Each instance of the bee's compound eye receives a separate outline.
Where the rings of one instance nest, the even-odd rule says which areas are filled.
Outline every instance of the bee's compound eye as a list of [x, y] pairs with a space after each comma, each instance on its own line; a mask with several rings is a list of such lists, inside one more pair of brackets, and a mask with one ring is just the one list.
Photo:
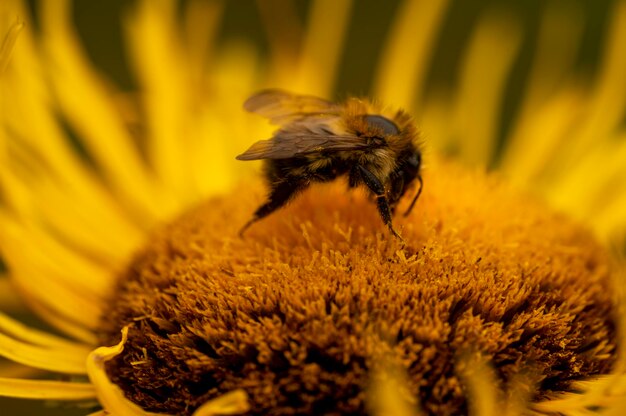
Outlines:
[[389, 135], [397, 135], [401, 133], [395, 123], [388, 119], [382, 116], [378, 115], [363, 115], [362, 117], [367, 123], [370, 127], [375, 128], [382, 130], [384, 134]]
[[419, 168], [419, 167], [421, 163], [421, 155], [418, 151], [417, 153], [415, 153], [407, 160], [408, 164], [414, 168]]

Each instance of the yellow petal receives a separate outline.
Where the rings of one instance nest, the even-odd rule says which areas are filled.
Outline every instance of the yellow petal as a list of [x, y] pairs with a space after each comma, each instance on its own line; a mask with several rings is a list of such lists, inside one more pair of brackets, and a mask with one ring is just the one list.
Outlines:
[[461, 360], [457, 367], [457, 371], [467, 389], [468, 404], [469, 410], [468, 414], [472, 415], [489, 416], [497, 416], [499, 399], [495, 375], [493, 370], [484, 360], [470, 360], [466, 358]]
[[[619, 308], [621, 312], [617, 318], [617, 331], [619, 339], [618, 349], [615, 353], [618, 359], [614, 366], [612, 374], [593, 378], [594, 379], [574, 381], [570, 387], [576, 393], [566, 393], [532, 404], [532, 409], [547, 414], [585, 414], [586, 409], [604, 408], [602, 414], [614, 416], [623, 415], [626, 408], [626, 353], [626, 344], [624, 340], [626, 336], [626, 320], [624, 314], [626, 303], [622, 293], [618, 298], [620, 303]], [[624, 279], [626, 275], [626, 271], [624, 267], [623, 258], [620, 258], [620, 267], [615, 274], [615, 288], [623, 288]]]
[[[70, 300], [78, 303], [83, 302], [99, 303], [106, 299], [109, 291], [114, 284], [114, 272], [83, 257], [77, 250], [67, 247], [36, 225], [27, 223], [19, 224], [13, 220], [0, 214], [0, 224], [4, 230], [0, 242], [0, 248], [3, 252], [15, 278], [19, 280], [26, 272], [43, 275], [45, 279], [57, 284], [81, 298]], [[27, 286], [31, 286], [33, 282], [21, 282]]]
[[179, 203], [189, 202], [189, 181], [188, 148], [191, 107], [190, 96], [192, 85], [188, 76], [186, 59], [181, 46], [177, 31], [174, 7], [175, 3], [171, 1], [144, 1], [139, 2], [137, 9], [126, 21], [125, 27], [131, 52], [130, 56], [142, 90], [143, 107], [146, 111], [148, 136], [150, 140], [147, 144], [149, 159], [159, 179], [168, 189], [173, 190], [176, 198], [180, 198]]
[[515, 118], [511, 134], [507, 140], [500, 166], [511, 180], [517, 184], [534, 188], [547, 178], [538, 178], [554, 160], [559, 158], [563, 146], [569, 146], [571, 141], [571, 130], [582, 118], [587, 100], [582, 90], [573, 83], [562, 85], [575, 60], [583, 30], [583, 15], [580, 4], [572, 3], [549, 2], [542, 17], [537, 44], [536, 56], [533, 60], [520, 109]]
[[605, 52], [596, 84], [590, 99], [588, 114], [582, 126], [574, 132], [570, 145], [568, 149], [574, 163], [599, 141], [608, 138], [616, 127], [623, 121], [623, 116], [626, 105], [626, 56], [623, 49], [626, 42], [626, 1], [615, 1], [614, 10], [610, 13], [611, 23], [605, 47]]
[[374, 87], [374, 95], [383, 101], [408, 110], [414, 107], [415, 101], [422, 95], [424, 77], [430, 61], [435, 38], [448, 5], [448, 0], [415, 1], [407, 0], [400, 5], [392, 26], [391, 32], [383, 50]]
[[287, 88], [304, 93], [310, 93], [327, 97], [332, 90], [337, 73], [337, 69], [349, 20], [352, 0], [316, 0], [313, 4], [309, 15], [310, 17], [299, 64], [298, 72], [294, 78], [294, 83]]
[[519, 124], [529, 121], [540, 113], [538, 107], [553, 95], [574, 64], [580, 43], [580, 39], [583, 32], [583, 13], [581, 4], [574, 2], [547, 2], [545, 12], [542, 17], [538, 35], [536, 56], [533, 60], [528, 79], [525, 85], [524, 97], [518, 117]]
[[32, 379], [43, 374], [48, 373], [44, 370], [36, 369], [17, 363], [11, 361], [7, 361], [3, 360], [0, 364], [0, 373], [3, 377], [12, 378], [23, 378]]
[[110, 184], [125, 204], [140, 219], [155, 221], [174, 212], [173, 205], [165, 196], [160, 198], [157, 186], [149, 174], [130, 135], [125, 127], [104, 87], [104, 83], [96, 75], [78, 44], [69, 22], [69, 6], [67, 0], [42, 3], [43, 28], [48, 54], [51, 60], [48, 64], [50, 69], [51, 77], [62, 112], [96, 161]]
[[[420, 111], [417, 121], [424, 137], [424, 149], [427, 153], [430, 149], [436, 149], [442, 155], [450, 154], [454, 147], [455, 140], [452, 134], [452, 126], [450, 122], [450, 110], [452, 106], [451, 92], [447, 91], [442, 88], [438, 88], [429, 94], [428, 100], [423, 103], [423, 107]], [[423, 159], [427, 162], [433, 159], [426, 154]]]
[[[93, 302], [84, 299], [79, 293], [64, 285], [48, 279], [49, 275], [43, 274], [32, 269], [32, 268], [20, 266], [21, 270], [12, 272], [12, 275], [15, 279], [15, 284], [21, 292], [27, 304], [32, 308], [39, 306], [44, 310], [51, 311], [57, 316], [63, 317], [67, 321], [79, 325], [84, 329], [95, 329], [98, 324], [101, 311], [101, 307]], [[43, 315], [42, 318], [48, 321], [48, 316]]]
[[[383, 370], [373, 370], [370, 376], [370, 385], [366, 392], [366, 405], [370, 416], [420, 416], [424, 413], [418, 410], [415, 402], [409, 402], [406, 397], [411, 397], [406, 379], [407, 375], [396, 365], [390, 362], [385, 364]], [[383, 357], [379, 360], [383, 362], [389, 361]]]
[[12, 318], [0, 312], [0, 332], [20, 340], [37, 346], [61, 349], [71, 351], [75, 351], [80, 354], [85, 352], [85, 346], [62, 338], [43, 331], [31, 328]]
[[193, 179], [199, 195], [209, 195], [229, 190], [238, 180], [248, 177], [255, 164], [243, 163], [235, 160], [233, 155], [240, 153], [253, 141], [267, 137], [264, 133], [269, 133], [269, 129], [262, 130], [260, 117], [247, 116], [242, 119], [241, 104], [255, 88], [256, 80], [256, 71], [260, 66], [255, 52], [248, 43], [230, 43], [221, 53], [211, 72], [212, 99], [202, 100], [194, 133], [196, 136], [191, 143], [192, 147], [191, 156], [188, 162], [193, 168]]
[[14, 46], [17, 40], [18, 36], [20, 32], [24, 26], [24, 22], [18, 20], [12, 24], [6, 34], [0, 32], [0, 36], [4, 36], [4, 37], [0, 46], [0, 77], [2, 75], [8, 65], [11, 55]]
[[0, 273], [0, 308], [5, 311], [15, 311], [24, 309], [24, 305], [21, 301], [13, 285], [8, 276]]
[[156, 415], [155, 413], [146, 412], [141, 408], [124, 397], [123, 393], [119, 387], [110, 381], [105, 370], [105, 363], [122, 352], [128, 336], [128, 325], [122, 329], [122, 339], [117, 345], [109, 347], [100, 347], [94, 350], [88, 355], [86, 365], [89, 378], [95, 388], [97, 397], [104, 410], [110, 414], [117, 415], [139, 416]]
[[270, 50], [268, 65], [267, 85], [274, 86], [282, 86], [287, 79], [292, 77], [298, 54], [302, 41], [304, 29], [296, 7], [296, 1], [269, 0], [256, 2], [262, 24], [267, 36]]
[[19, 341], [0, 333], [0, 355], [10, 360], [32, 367], [55, 372], [73, 374], [86, 374], [85, 359], [89, 351], [86, 347], [81, 351], [78, 349], [50, 348], [32, 345]]
[[[0, 137], [0, 142], [3, 140], [14, 149], [27, 150], [26, 154], [33, 156], [34, 163], [27, 166], [29, 173], [37, 172], [41, 174], [36, 181], [29, 182], [27, 186], [38, 185], [42, 175], [48, 182], [72, 194], [71, 201], [76, 210], [91, 213], [91, 218], [100, 220], [100, 227], [94, 219], [89, 225], [97, 236], [112, 234], [103, 224], [111, 225], [115, 231], [122, 230], [132, 236], [137, 233], [137, 225], [129, 221], [121, 207], [93, 172], [93, 167], [87, 165], [72, 147], [64, 129], [57, 115], [58, 109], [55, 105], [41, 68], [45, 64], [39, 55], [29, 25], [24, 30], [13, 60], [15, 68], [28, 68], [28, 71], [15, 70], [9, 73], [3, 97], [11, 105], [5, 105], [1, 114], [5, 115], [6, 129], [6, 137]], [[38, 191], [27, 187], [27, 198], [21, 197], [30, 204], [13, 204], [13, 194], [20, 191], [11, 188], [12, 195], [7, 199], [12, 205], [19, 205], [15, 211], [23, 215], [30, 213], [26, 208], [32, 211], [46, 205], [39, 202], [41, 196]], [[2, 176], [11, 174], [12, 186], [19, 178], [13, 166], [24, 161], [9, 158], [3, 162]]]
[[0, 377], [0, 396], [31, 399], [58, 400], [69, 401], [95, 399], [96, 396], [94, 387], [90, 384], [85, 383], [65, 382], [42, 380], [32, 380], [8, 378]]
[[[109, 414], [118, 414], [144, 416], [149, 415], [156, 415], [156, 413], [147, 412], [124, 397], [123, 393], [120, 388], [111, 382], [106, 373], [104, 366], [105, 362], [113, 358], [121, 353], [127, 340], [129, 327], [127, 326], [122, 329], [122, 339], [117, 345], [110, 347], [100, 347], [91, 352], [87, 360], [88, 375], [95, 388], [100, 403]], [[209, 401], [196, 410], [194, 416], [236, 415], [247, 412], [249, 408], [247, 394], [242, 390], [236, 390]]]
[[[80, 295], [73, 292], [72, 290], [62, 286], [55, 282], [45, 280], [48, 275], [27, 271], [22, 274], [12, 274], [20, 279], [16, 284], [23, 293], [26, 301], [32, 308], [36, 304], [40, 305], [45, 309], [53, 311], [56, 315], [61, 316], [69, 322], [80, 325], [85, 329], [93, 329], [97, 328], [101, 307], [83, 299]], [[43, 320], [47, 320], [47, 316], [42, 316]]]
[[132, 253], [139, 248], [140, 244], [144, 241], [145, 234], [118, 221], [107, 222], [104, 218], [111, 217], [111, 212], [105, 212], [108, 207], [104, 206], [96, 207], [76, 195], [74, 191], [63, 189], [62, 184], [56, 185], [49, 184], [36, 190], [39, 200], [46, 203], [38, 205], [40, 217], [59, 239], [65, 242], [78, 258], [83, 256], [98, 260], [100, 268], [114, 269], [123, 267]]
[[566, 89], [562, 93], [554, 95], [551, 99], [532, 110], [532, 114], [517, 124], [507, 144], [501, 163], [501, 169], [513, 184], [533, 189], [537, 186], [540, 187], [550, 179], [546, 169], [558, 156], [562, 148], [569, 141], [569, 134], [575, 122], [580, 118], [582, 110], [581, 104], [583, 99], [578, 91], [571, 89]]
[[97, 341], [96, 335], [90, 330], [70, 319], [60, 314], [55, 310], [48, 307], [45, 303], [29, 300], [30, 296], [28, 292], [23, 293], [23, 295], [27, 300], [28, 305], [31, 310], [49, 324], [63, 333], [76, 340], [80, 341], [86, 345], [96, 345]]
[[597, 143], [568, 171], [563, 173], [557, 182], [552, 185], [552, 192], [548, 195], [548, 199], [554, 206], [563, 209], [572, 214], [577, 218], [596, 226], [612, 215], [608, 214], [616, 209], [621, 212], [617, 217], [613, 217], [608, 229], [602, 226], [594, 227], [597, 231], [602, 230], [601, 235], [607, 236], [606, 231], [615, 231], [620, 230], [624, 220], [623, 212], [626, 207], [624, 196], [626, 192], [626, 188], [623, 184], [626, 177], [626, 166], [624, 162], [626, 158], [626, 135], [622, 134], [621, 137], [608, 137], [604, 140]]
[[[588, 414], [597, 416], [598, 412], [586, 413], [587, 409], [610, 407], [620, 403], [622, 407], [624, 404], [624, 391], [623, 387], [626, 386], [626, 375], [615, 374], [607, 377], [602, 377], [584, 382], [577, 382], [571, 387], [580, 389], [580, 392], [562, 394], [552, 399], [548, 399], [531, 405], [531, 408], [544, 414], [554, 414], [581, 415]], [[613, 392], [612, 390], [613, 386], [622, 386], [621, 392]], [[610, 412], [609, 414], [620, 414], [618, 413]]]
[[457, 97], [454, 116], [455, 132], [462, 157], [467, 162], [478, 165], [488, 165], [494, 153], [502, 102], [505, 94], [506, 81], [521, 44], [521, 29], [517, 21], [511, 16], [494, 11], [485, 15], [478, 24], [468, 47], [461, 70], [461, 85]]
[[198, 408], [193, 414], [193, 416], [207, 416], [230, 415], [237, 415], [245, 413], [250, 410], [250, 406], [248, 402], [248, 397], [245, 391], [241, 389], [234, 390], [207, 402]]
[[[205, 71], [210, 59], [215, 44], [214, 40], [220, 27], [220, 19], [223, 14], [224, 2], [220, 1], [189, 0], [184, 6], [184, 23], [182, 29], [184, 32], [184, 42], [188, 50], [189, 67], [187, 69], [192, 74], [190, 78], [197, 82], [197, 85], [203, 85], [205, 75]], [[198, 93], [203, 94], [202, 89]]]

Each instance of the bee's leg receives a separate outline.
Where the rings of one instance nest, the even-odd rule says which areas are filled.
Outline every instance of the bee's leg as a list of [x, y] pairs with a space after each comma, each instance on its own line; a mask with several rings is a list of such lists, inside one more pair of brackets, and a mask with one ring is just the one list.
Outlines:
[[376, 195], [377, 201], [377, 207], [380, 215], [384, 223], [395, 237], [402, 241], [403, 241], [402, 237], [399, 234], [393, 227], [390, 207], [385, 192], [384, 186], [380, 180], [371, 172], [358, 164], [358, 167], [363, 180], [370, 190]]
[[353, 166], [350, 170], [348, 176], [348, 187], [350, 188], [354, 188], [359, 185], [359, 183], [361, 179], [361, 175], [359, 169], [355, 166]]
[[293, 178], [286, 178], [273, 184], [268, 200], [257, 209], [250, 220], [242, 227], [239, 233], [240, 237], [255, 222], [267, 216], [284, 205], [299, 191], [304, 189], [308, 186], [309, 182]]
[[405, 191], [405, 185], [403, 176], [397, 175], [391, 178], [390, 185], [390, 193], [388, 198], [391, 212], [392, 215], [395, 214], [395, 210], [398, 202], [400, 198], [404, 195]]
[[417, 192], [409, 206], [404, 214], [405, 217], [409, 215], [419, 197], [420, 197], [423, 187], [423, 181], [422, 176], [418, 174], [416, 177], [419, 183], [419, 188]]

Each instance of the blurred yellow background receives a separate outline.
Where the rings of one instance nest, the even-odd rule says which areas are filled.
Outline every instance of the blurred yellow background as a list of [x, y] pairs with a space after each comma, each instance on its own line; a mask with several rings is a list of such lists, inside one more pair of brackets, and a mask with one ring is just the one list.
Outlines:
[[[592, 79], [601, 59], [606, 32], [614, 0], [574, 1], [563, 0], [555, 1], [533, 0], [524, 1], [506, 0], [451, 0], [436, 41], [435, 51], [424, 81], [424, 95], [442, 88], [455, 89], [459, 83], [459, 68], [477, 21], [489, 11], [511, 16], [522, 25], [522, 40], [509, 77], [503, 102], [499, 136], [500, 141], [504, 140], [513, 116], [518, 109], [530, 68], [531, 61], [537, 51], [537, 36], [546, 9], [553, 6], [567, 11], [568, 16], [581, 21], [583, 27], [571, 74], [584, 79]], [[347, 95], [368, 95], [373, 93], [373, 83], [390, 29], [403, 5], [403, 0], [378, 1], [377, 0], [353, 1], [350, 13], [349, 25], [335, 86], [335, 97], [341, 98]], [[131, 0], [111, 0], [104, 2], [77, 0], [74, 4], [76, 26], [94, 63], [118, 85], [132, 90], [136, 83], [129, 71], [124, 49], [120, 15], [132, 8], [135, 2]], [[223, 49], [234, 43], [246, 42], [254, 46], [261, 56], [268, 56], [269, 43], [259, 6], [263, 1], [278, 9], [285, 4], [295, 5], [294, 10], [300, 19], [295, 26], [305, 24], [312, 2], [301, 0], [293, 2], [283, 0], [255, 1], [226, 1], [219, 29], [218, 44]], [[568, 41], [556, 39], [555, 46]]]

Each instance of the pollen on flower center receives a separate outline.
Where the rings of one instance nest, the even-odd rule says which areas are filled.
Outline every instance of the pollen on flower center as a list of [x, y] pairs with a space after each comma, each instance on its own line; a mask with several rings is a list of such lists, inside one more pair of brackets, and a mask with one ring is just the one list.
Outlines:
[[566, 389], [571, 381], [610, 371], [614, 359], [615, 341], [610, 258], [588, 233], [565, 218], [513, 192], [492, 177], [440, 162], [425, 173], [424, 192], [410, 218], [394, 218], [407, 244], [403, 246], [387, 232], [367, 195], [347, 192], [344, 183], [315, 186], [284, 209], [255, 224], [242, 239], [236, 234], [262, 198], [259, 185], [201, 204], [158, 231], [120, 279], [119, 287], [102, 322], [102, 342], [116, 344], [121, 326], [132, 323], [124, 352], [109, 364], [108, 373], [132, 400], [149, 410], [186, 415], [212, 397], [240, 387], [249, 394], [253, 414], [366, 414], [367, 386], [378, 364], [391, 361], [406, 374], [407, 391], [428, 414], [455, 414], [467, 412], [466, 389], [455, 367], [462, 353], [478, 353], [490, 360], [504, 384], [522, 374], [535, 374], [529, 389], [536, 388], [535, 398]]

